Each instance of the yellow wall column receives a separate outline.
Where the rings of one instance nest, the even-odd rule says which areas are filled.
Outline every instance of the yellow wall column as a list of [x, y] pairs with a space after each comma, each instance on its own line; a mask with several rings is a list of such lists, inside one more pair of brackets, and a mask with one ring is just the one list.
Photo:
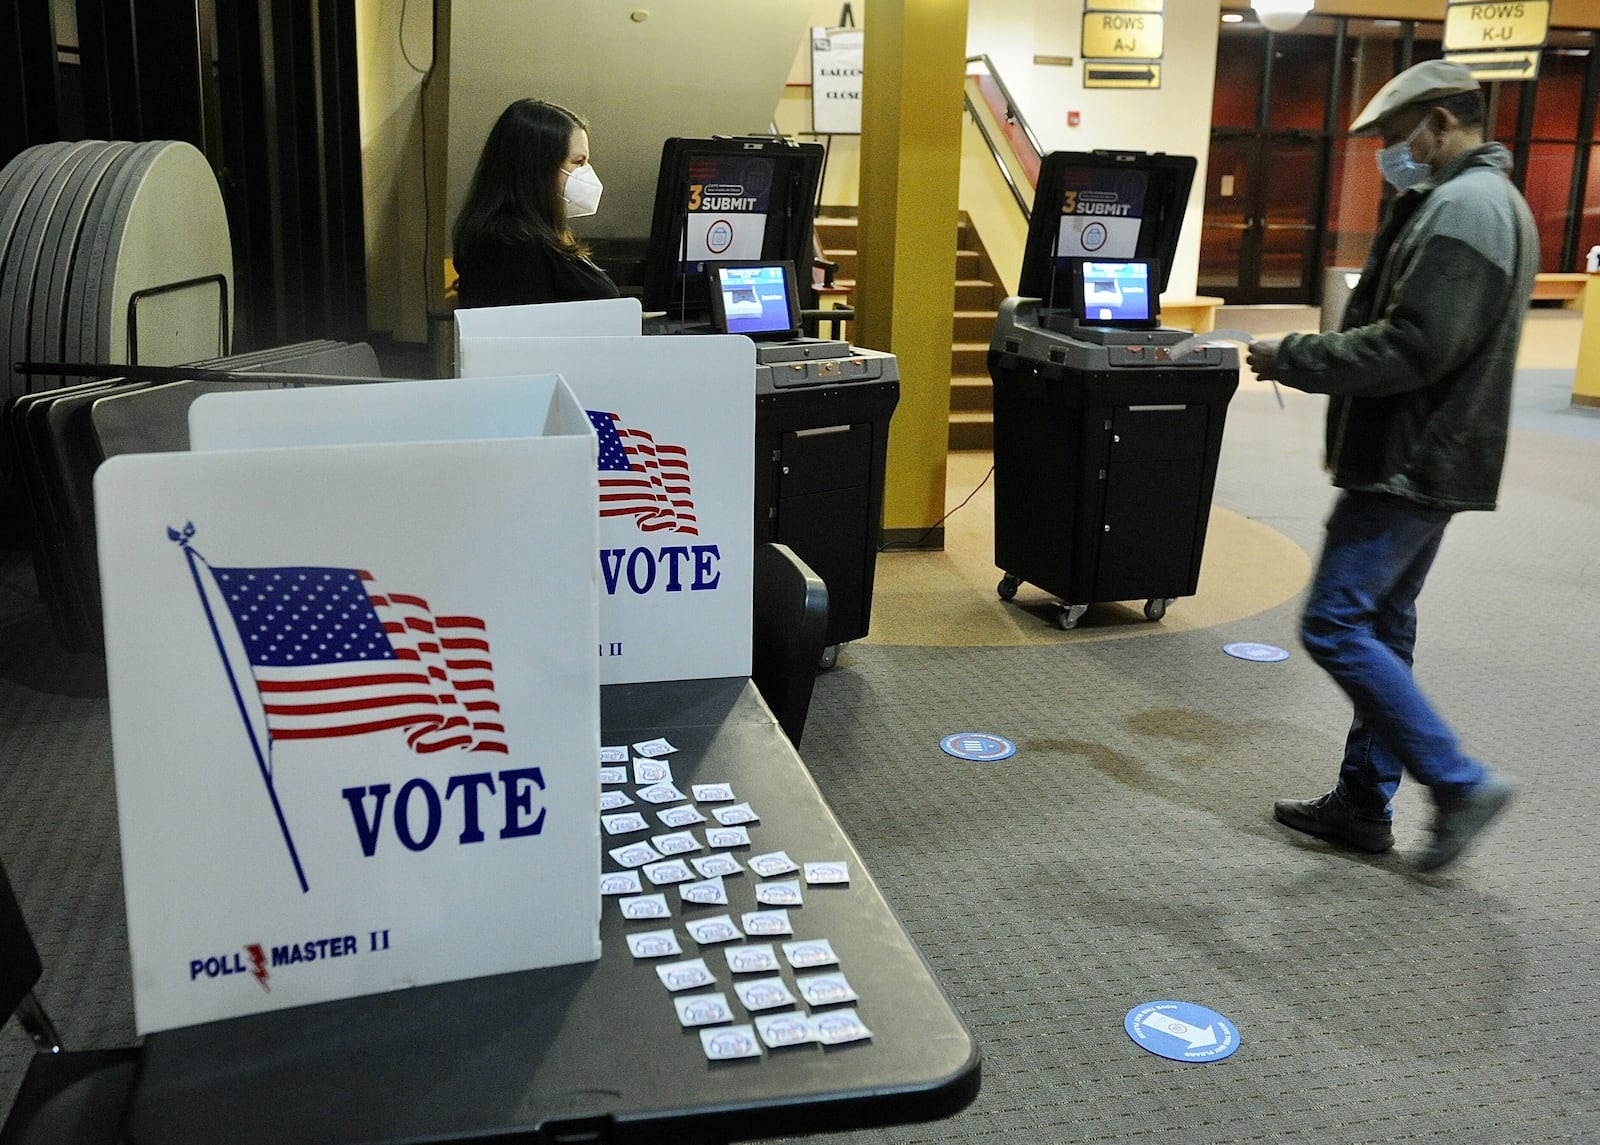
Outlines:
[[944, 507], [967, 17], [967, 0], [873, 0], [865, 20], [858, 261], [853, 342], [897, 355], [902, 394], [891, 426], [884, 504], [884, 527], [893, 539], [910, 539], [943, 517]]
[[1600, 276], [1592, 276], [1585, 285], [1581, 296], [1583, 312], [1578, 359], [1574, 383], [1572, 402], [1576, 405], [1600, 408]]

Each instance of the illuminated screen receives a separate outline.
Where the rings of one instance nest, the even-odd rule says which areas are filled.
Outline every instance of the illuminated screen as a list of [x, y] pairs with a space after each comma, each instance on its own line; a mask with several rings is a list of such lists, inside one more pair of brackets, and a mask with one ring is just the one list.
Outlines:
[[770, 335], [793, 335], [798, 329], [797, 315], [794, 310], [795, 296], [787, 263], [767, 263], [752, 265], [707, 266], [713, 277], [715, 324], [720, 331], [751, 336]]
[[1146, 322], [1156, 317], [1158, 312], [1152, 301], [1150, 282], [1150, 265], [1148, 261], [1085, 261], [1081, 265], [1081, 319], [1090, 324], [1105, 323]]

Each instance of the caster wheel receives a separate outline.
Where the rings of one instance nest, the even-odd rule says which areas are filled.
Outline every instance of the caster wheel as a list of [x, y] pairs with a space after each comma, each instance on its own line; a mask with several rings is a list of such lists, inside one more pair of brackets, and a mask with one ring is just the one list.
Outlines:
[[842, 644], [835, 644], [824, 647], [818, 670], [827, 670], [833, 668], [836, 664]]
[[1085, 614], [1087, 606], [1080, 604], [1071, 605], [1067, 604], [1062, 604], [1056, 618], [1056, 623], [1059, 628], [1065, 631], [1069, 631], [1076, 628], [1081, 617]]
[[1144, 607], [1144, 614], [1147, 619], [1153, 622], [1159, 621], [1164, 617], [1167, 607], [1173, 602], [1171, 598], [1154, 598], [1147, 601]]
[[1021, 578], [1006, 573], [1000, 580], [997, 587], [997, 594], [1002, 601], [1009, 601], [1014, 598], [1021, 583]]

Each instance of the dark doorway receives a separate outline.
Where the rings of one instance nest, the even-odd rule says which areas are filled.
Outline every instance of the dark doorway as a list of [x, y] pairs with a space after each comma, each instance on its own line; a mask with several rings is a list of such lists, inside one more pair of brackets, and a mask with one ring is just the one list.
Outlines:
[[1209, 154], [1199, 274], [1200, 293], [1221, 295], [1236, 304], [1284, 303], [1309, 305], [1319, 269], [1318, 196], [1312, 192], [1324, 183], [1322, 148], [1318, 142], [1290, 138], [1246, 137], [1213, 139]]

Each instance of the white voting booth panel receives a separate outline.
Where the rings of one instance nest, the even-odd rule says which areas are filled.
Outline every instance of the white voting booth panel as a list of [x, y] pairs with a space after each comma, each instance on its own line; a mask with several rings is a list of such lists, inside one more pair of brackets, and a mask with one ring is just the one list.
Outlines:
[[[595, 438], [586, 417], [560, 378], [520, 378], [220, 394], [195, 406], [211, 451], [115, 456], [95, 476], [112, 732], [137, 1023], [140, 1033], [306, 1003], [599, 957], [599, 832]], [[262, 448], [223, 448], [259, 420], [272, 427]], [[365, 409], [368, 445], [337, 426]], [[326, 418], [303, 402], [311, 396], [344, 405]]]
[[639, 336], [642, 332], [643, 311], [639, 300], [634, 298], [616, 298], [540, 304], [456, 309], [454, 313], [458, 355], [462, 339], [561, 336]]
[[568, 382], [600, 433], [600, 670], [603, 684], [750, 674], [753, 541], [754, 344], [743, 336], [462, 339], [458, 365], [464, 377], [489, 377], [528, 370], [558, 373]]

